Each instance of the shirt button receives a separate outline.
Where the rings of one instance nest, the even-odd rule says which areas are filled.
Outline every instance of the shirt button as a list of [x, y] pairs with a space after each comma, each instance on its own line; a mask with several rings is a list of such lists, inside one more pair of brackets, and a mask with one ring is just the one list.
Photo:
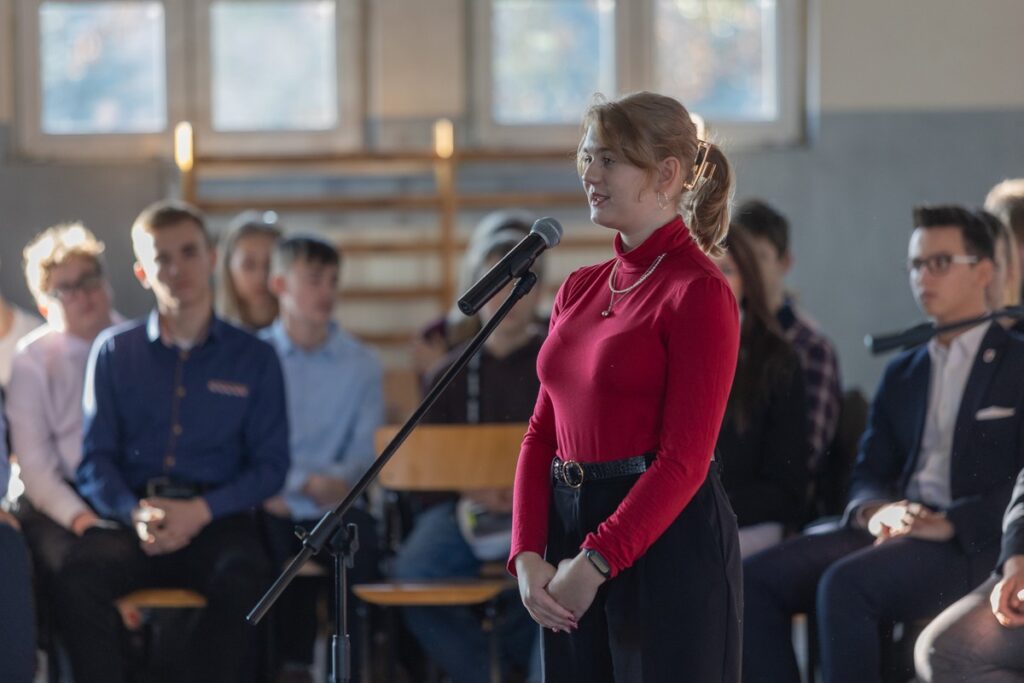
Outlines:
[[179, 398], [181, 398], [185, 397], [186, 393], [186, 389], [183, 387], [179, 386], [176, 393]]
[[175, 458], [169, 454], [165, 459], [164, 463], [166, 468], [170, 468], [174, 467], [175, 463]]
[[188, 359], [189, 353], [189, 352], [184, 350], [180, 350], [179, 352], [179, 356], [180, 360], [184, 361]]
[[180, 424], [176, 424], [172, 426], [172, 431], [175, 436], [179, 436], [181, 435], [183, 430], [181, 425]]

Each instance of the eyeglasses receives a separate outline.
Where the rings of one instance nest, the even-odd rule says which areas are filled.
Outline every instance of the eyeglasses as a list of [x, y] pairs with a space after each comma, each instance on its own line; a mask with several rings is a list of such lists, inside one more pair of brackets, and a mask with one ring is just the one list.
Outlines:
[[956, 254], [941, 253], [923, 258], [913, 258], [908, 260], [906, 266], [908, 272], [913, 274], [925, 269], [933, 276], [937, 276], [946, 274], [953, 264], [962, 264], [973, 265], [979, 262], [979, 256]]
[[76, 281], [71, 283], [56, 285], [46, 293], [51, 297], [60, 301], [66, 301], [72, 298], [79, 293], [89, 293], [96, 290], [103, 283], [103, 275], [101, 271], [97, 270], [83, 275]]

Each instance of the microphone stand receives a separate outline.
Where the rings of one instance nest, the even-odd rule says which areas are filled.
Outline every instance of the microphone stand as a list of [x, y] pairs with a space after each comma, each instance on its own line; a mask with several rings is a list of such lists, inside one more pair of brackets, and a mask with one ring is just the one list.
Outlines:
[[963, 328], [970, 327], [999, 318], [1008, 317], [1016, 319], [1024, 319], [1024, 306], [1008, 307], [973, 318], [957, 321], [936, 327], [933, 323], [923, 323], [901, 332], [877, 336], [865, 335], [864, 343], [875, 356], [897, 349], [905, 350], [928, 341], [934, 336]]
[[246, 618], [250, 624], [258, 624], [307, 561], [326, 548], [334, 560], [335, 602], [334, 606], [335, 622], [331, 645], [331, 683], [349, 683], [351, 679], [351, 649], [347, 619], [347, 568], [352, 568], [358, 545], [355, 525], [342, 526], [343, 516], [376, 478], [387, 463], [458, 373], [463, 369], [519, 299], [529, 292], [538, 281], [533, 271], [527, 271], [516, 281], [513, 290], [501, 305], [495, 314], [473, 338], [451, 367], [446, 371], [363, 476], [336, 507], [324, 515], [310, 533], [298, 528], [296, 532], [302, 542], [302, 548], [281, 573]]

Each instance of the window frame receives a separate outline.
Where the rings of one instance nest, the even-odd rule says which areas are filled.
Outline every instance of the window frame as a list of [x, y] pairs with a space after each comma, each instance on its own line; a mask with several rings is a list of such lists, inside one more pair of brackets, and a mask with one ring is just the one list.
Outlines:
[[[39, 10], [49, 0], [24, 0], [16, 3], [15, 22], [17, 33], [14, 47], [19, 67], [15, 75], [18, 97], [15, 102], [16, 138], [19, 152], [28, 157], [41, 160], [133, 161], [153, 158], [168, 159], [173, 154], [173, 130], [178, 121], [190, 121], [196, 133], [197, 147], [205, 154], [229, 154], [237, 156], [349, 150], [362, 144], [364, 110], [361, 101], [364, 85], [362, 17], [359, 0], [335, 0], [337, 77], [338, 125], [327, 131], [268, 131], [229, 133], [214, 131], [211, 119], [210, 68], [210, 7], [215, 0], [157, 0], [164, 8], [167, 118], [165, 131], [150, 133], [115, 133], [49, 134], [42, 127], [41, 44], [39, 38]], [[83, 4], [98, 4], [107, 0], [75, 0]], [[186, 40], [189, 32], [194, 33], [195, 41]], [[237, 0], [257, 3], [265, 0]]]
[[[171, 131], [175, 122], [187, 116], [184, 107], [186, 89], [184, 64], [175, 56], [182, 54], [180, 39], [186, 28], [183, 3], [158, 0], [163, 5], [165, 25], [167, 129], [159, 132], [145, 133], [117, 133], [55, 134], [46, 133], [42, 127], [42, 94], [39, 28], [39, 9], [49, 0], [23, 0], [16, 4], [17, 41], [15, 46], [19, 67], [16, 74], [18, 97], [16, 104], [17, 139], [19, 151], [35, 159], [52, 160], [105, 160], [138, 159], [170, 156], [172, 149]], [[80, 4], [98, 4], [105, 0], [94, 0]]]
[[[744, 121], [710, 118], [706, 121], [713, 140], [733, 148], [748, 148], [797, 144], [803, 141], [806, 115], [806, 59], [809, 34], [807, 27], [807, 0], [776, 0], [776, 69], [778, 100], [778, 117], [771, 121]], [[490, 57], [492, 44], [490, 31], [493, 0], [472, 3], [471, 84], [475, 141], [482, 145], [499, 146], [575, 145], [580, 133], [579, 125], [514, 125], [498, 123], [491, 114], [492, 71]], [[656, 0], [615, 0], [615, 38], [616, 86], [619, 93], [655, 88], [655, 42], [652, 36]], [[581, 103], [580, 117], [589, 103]]]
[[204, 153], [237, 155], [254, 154], [303, 154], [346, 151], [358, 148], [362, 144], [365, 108], [361, 100], [364, 89], [362, 56], [364, 52], [361, 3], [356, 0], [332, 0], [335, 5], [335, 50], [337, 123], [333, 128], [325, 130], [285, 131], [218, 131], [213, 128], [212, 83], [211, 7], [216, 2], [280, 2], [280, 0], [193, 0], [193, 24], [196, 28], [196, 46], [191, 75], [195, 85], [192, 123], [198, 146]]

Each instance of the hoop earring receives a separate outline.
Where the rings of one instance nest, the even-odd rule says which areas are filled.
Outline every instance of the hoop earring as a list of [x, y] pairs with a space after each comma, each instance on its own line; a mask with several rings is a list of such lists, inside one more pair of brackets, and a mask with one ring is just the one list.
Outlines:
[[660, 192], [656, 192], [656, 200], [659, 208], [663, 210], [669, 207], [669, 201], [666, 193], [658, 191]]

